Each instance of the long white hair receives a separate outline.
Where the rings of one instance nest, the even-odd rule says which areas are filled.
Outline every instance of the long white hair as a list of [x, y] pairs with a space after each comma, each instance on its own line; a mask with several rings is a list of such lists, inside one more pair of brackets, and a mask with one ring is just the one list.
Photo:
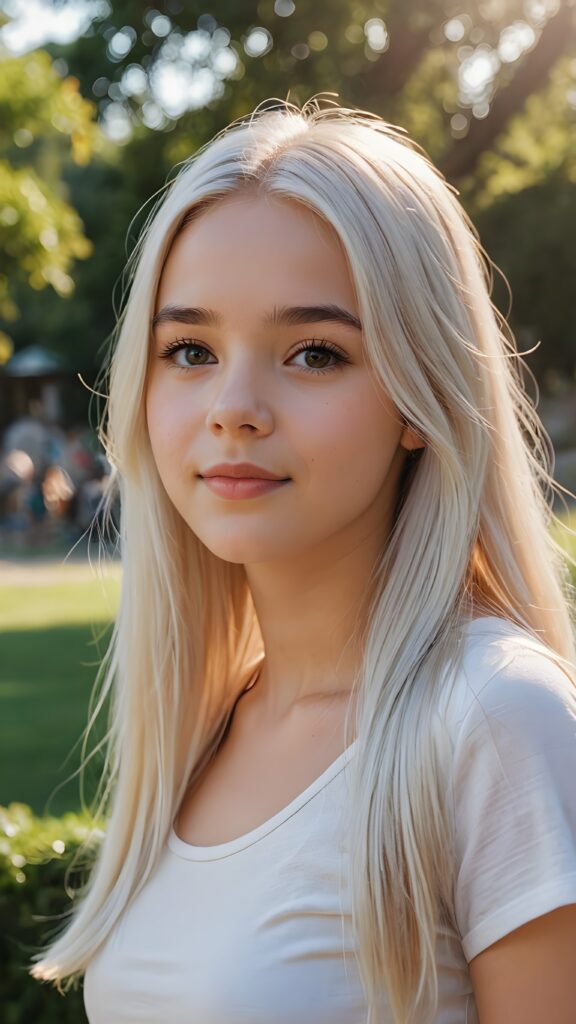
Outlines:
[[106, 758], [95, 815], [107, 823], [92, 871], [60, 935], [35, 960], [31, 975], [65, 990], [74, 985], [131, 900], [155, 870], [183, 795], [217, 749], [231, 706], [264, 653], [244, 566], [223, 561], [203, 546], [173, 507], [158, 476], [146, 427], [145, 398], [151, 322], [161, 271], [174, 238], [184, 225], [224, 197], [250, 189], [302, 203], [334, 228], [345, 250], [358, 299], [366, 355], [376, 381], [426, 445], [406, 466], [399, 491], [392, 534], [371, 574], [362, 637], [363, 663], [355, 681], [358, 752], [350, 780], [350, 876], [358, 961], [372, 1023], [383, 988], [396, 1021], [403, 1023], [436, 1006], [435, 931], [441, 916], [451, 920], [452, 875], [444, 794], [451, 754], [438, 711], [450, 694], [463, 616], [481, 612], [505, 617], [540, 640], [571, 674], [576, 657], [569, 607], [569, 574], [562, 550], [551, 537], [553, 481], [551, 446], [523, 386], [520, 360], [510, 328], [491, 302], [492, 265], [454, 190], [405, 131], [370, 113], [312, 99], [301, 108], [281, 100], [234, 122], [182, 165], [157, 200], [128, 264], [130, 294], [118, 319], [103, 436], [120, 493], [123, 576], [120, 609], [100, 680], [103, 684], [95, 714], [110, 694]]

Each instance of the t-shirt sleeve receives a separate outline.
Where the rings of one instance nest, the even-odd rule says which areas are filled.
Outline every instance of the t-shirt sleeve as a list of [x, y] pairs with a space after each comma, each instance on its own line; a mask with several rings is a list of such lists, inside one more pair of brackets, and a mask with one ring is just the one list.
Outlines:
[[564, 672], [544, 651], [521, 648], [503, 660], [504, 664], [481, 686], [473, 687], [472, 703], [460, 723], [455, 740], [452, 785], [455, 856], [454, 908], [464, 954], [468, 962], [485, 948], [527, 922], [566, 904], [576, 903], [576, 689]]

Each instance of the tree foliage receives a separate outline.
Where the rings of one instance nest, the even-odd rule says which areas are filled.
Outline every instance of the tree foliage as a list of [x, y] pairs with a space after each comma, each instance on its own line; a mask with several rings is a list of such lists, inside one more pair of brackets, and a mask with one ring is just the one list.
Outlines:
[[[317, 91], [339, 92], [341, 102], [399, 119], [411, 132], [419, 128], [421, 141], [442, 163], [451, 180], [471, 172], [480, 157], [523, 106], [528, 95], [545, 87], [549, 74], [563, 55], [575, 52], [576, 12], [570, 0], [381, 0], [337, 0], [327, 10], [310, 0], [265, 0], [222, 0], [208, 9], [203, 0], [161, 0], [154, 8], [129, 0], [118, 0], [113, 4], [102, 4], [89, 33], [69, 46], [52, 48], [80, 79], [84, 94], [95, 94], [101, 117], [119, 120], [124, 114], [126, 134], [142, 125], [160, 132], [199, 135], [208, 134], [272, 95], [301, 102]], [[405, 99], [416, 83], [424, 84], [434, 68], [434, 90], [417, 109]], [[169, 87], [182, 84], [178, 97]]]
[[18, 307], [13, 297], [13, 285], [23, 279], [31, 289], [40, 290], [50, 285], [59, 296], [69, 296], [74, 290], [74, 281], [69, 272], [74, 261], [87, 258], [93, 250], [76, 209], [66, 198], [61, 179], [63, 166], [70, 157], [75, 164], [85, 166], [91, 156], [98, 133], [94, 104], [80, 95], [78, 81], [71, 76], [63, 80], [55, 71], [48, 53], [36, 51], [16, 59], [5, 59], [0, 62], [0, 314], [5, 321], [13, 321], [18, 315]]

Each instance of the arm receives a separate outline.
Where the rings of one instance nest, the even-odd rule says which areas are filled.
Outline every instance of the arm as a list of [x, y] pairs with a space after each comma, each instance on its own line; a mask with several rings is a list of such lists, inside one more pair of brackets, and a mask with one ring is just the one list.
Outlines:
[[481, 1024], [573, 1024], [576, 1020], [576, 904], [569, 904], [532, 920], [501, 938], [471, 960], [469, 966], [479, 1017]]

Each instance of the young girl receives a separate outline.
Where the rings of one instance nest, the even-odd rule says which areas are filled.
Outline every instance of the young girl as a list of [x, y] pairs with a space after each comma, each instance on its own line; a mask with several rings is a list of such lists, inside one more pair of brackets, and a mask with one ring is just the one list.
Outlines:
[[455, 194], [414, 141], [373, 114], [313, 99], [301, 109], [286, 101], [235, 122], [180, 168], [146, 225], [133, 259], [134, 274], [111, 368], [106, 443], [120, 488], [123, 590], [104, 691], [113, 697], [103, 806], [112, 797], [106, 830], [90, 880], [66, 928], [30, 969], [34, 977], [68, 987], [84, 974], [84, 999], [90, 1024], [571, 1024], [576, 1018], [576, 678], [566, 565], [550, 534], [550, 452], [537, 416], [523, 390], [515, 342], [489, 297], [490, 264]]

